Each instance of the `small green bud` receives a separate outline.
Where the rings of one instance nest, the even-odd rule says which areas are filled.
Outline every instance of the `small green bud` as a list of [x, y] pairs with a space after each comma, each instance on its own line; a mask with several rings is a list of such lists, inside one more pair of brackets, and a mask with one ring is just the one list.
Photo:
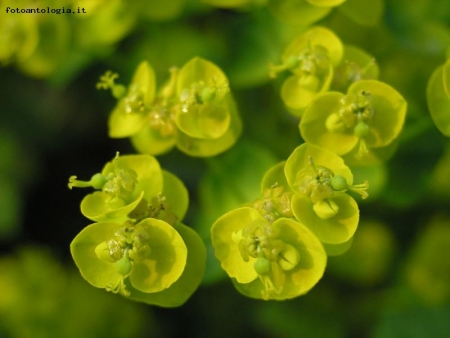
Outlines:
[[347, 181], [344, 177], [340, 175], [335, 175], [331, 180], [331, 187], [336, 191], [340, 191], [344, 190], [348, 188]]
[[127, 91], [125, 86], [121, 85], [116, 85], [112, 87], [112, 94], [116, 99], [120, 99], [126, 96], [126, 91]]
[[102, 188], [107, 181], [107, 179], [100, 173], [98, 173], [92, 176], [90, 181], [94, 189], [102, 189]]
[[370, 127], [365, 123], [362, 121], [361, 121], [355, 126], [354, 130], [354, 134], [359, 138], [362, 138], [368, 136], [370, 131]]
[[296, 68], [299, 64], [300, 62], [299, 58], [295, 55], [290, 55], [286, 60], [285, 64], [286, 68], [291, 70], [292, 69]]
[[200, 96], [201, 101], [204, 102], [208, 102], [214, 99], [216, 95], [216, 91], [212, 88], [210, 87], [206, 87], [202, 89]]
[[115, 263], [116, 271], [120, 274], [124, 276], [126, 276], [131, 272], [132, 266], [131, 261], [127, 258], [129, 257], [123, 257]]
[[266, 275], [270, 273], [271, 271], [271, 260], [270, 262], [267, 258], [260, 256], [256, 259], [256, 260], [254, 264], [254, 268], [257, 274], [258, 273], [260, 275]]

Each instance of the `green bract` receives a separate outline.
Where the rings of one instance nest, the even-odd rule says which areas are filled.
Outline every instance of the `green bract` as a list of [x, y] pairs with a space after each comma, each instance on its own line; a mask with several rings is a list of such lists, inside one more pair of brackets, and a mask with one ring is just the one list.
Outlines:
[[282, 86], [281, 93], [282, 98], [287, 107], [291, 109], [294, 114], [300, 116], [316, 95], [329, 89], [334, 74], [333, 67], [337, 66], [341, 60], [343, 53], [343, 47], [341, 42], [337, 36], [331, 31], [322, 27], [313, 27], [292, 41], [286, 48], [282, 56], [282, 65], [276, 66], [272, 66], [271, 75], [274, 78], [279, 71], [290, 70], [293, 74], [285, 80]]
[[344, 192], [351, 191], [360, 194], [363, 198], [367, 198], [368, 182], [354, 186], [352, 173], [340, 157], [328, 151], [309, 144], [303, 144], [295, 149], [286, 162], [285, 167], [285, 173], [288, 184], [295, 193], [292, 199], [292, 211], [297, 220], [306, 225], [324, 244], [341, 244], [350, 240], [357, 228], [359, 219], [359, 209], [354, 199]]
[[374, 80], [362, 80], [352, 84], [349, 88], [346, 95], [336, 92], [322, 93], [307, 109], [300, 123], [300, 132], [305, 141], [329, 150], [339, 155], [343, 155], [355, 150], [358, 160], [371, 155], [369, 149], [386, 147], [393, 142], [403, 128], [407, 106], [406, 102], [398, 92], [387, 84]]
[[354, 46], [344, 45], [344, 54], [341, 63], [335, 69], [333, 81], [331, 85], [332, 88], [338, 91], [346, 91], [349, 85], [357, 81], [364, 79], [377, 79], [379, 74], [379, 70], [374, 58], [359, 48]]
[[449, 60], [444, 66], [438, 67], [431, 76], [428, 82], [427, 89], [427, 101], [430, 114], [436, 126], [442, 134], [450, 138], [450, 97], [445, 89], [444, 71], [448, 72], [448, 68]]
[[[120, 99], [116, 107], [110, 115], [108, 124], [109, 128], [109, 136], [115, 138], [129, 137], [143, 129], [144, 125], [147, 121], [147, 116], [149, 112], [149, 107], [154, 101], [156, 89], [156, 81], [153, 69], [148, 62], [141, 62], [137, 68], [127, 92], [126, 95], [123, 95], [123, 86], [112, 84], [111, 88], [114, 96]], [[108, 73], [103, 76], [103, 81], [112, 81], [118, 76], [114, 74]], [[106, 86], [105, 82], [103, 82], [103, 86]], [[102, 83], [97, 86], [100, 87]]]
[[[135, 225], [128, 222], [123, 224], [110, 222], [103, 222], [91, 224], [82, 230], [71, 243], [71, 253], [83, 277], [94, 286], [127, 296], [133, 294], [134, 289], [144, 293], [152, 293], [159, 292], [168, 288], [179, 279], [185, 268], [187, 256], [187, 248], [182, 238], [174, 228], [164, 221], [148, 218]], [[127, 289], [124, 282], [128, 277], [132, 287]]]
[[382, 17], [384, 10], [384, 0], [346, 0], [339, 8], [344, 14], [355, 22], [360, 25], [367, 26], [373, 26], [378, 24]]
[[76, 180], [76, 176], [72, 176], [70, 179], [69, 187], [91, 187], [102, 190], [86, 196], [81, 203], [81, 210], [84, 216], [97, 222], [113, 220], [119, 223], [128, 219], [127, 215], [131, 212], [144, 200], [151, 202], [153, 198], [161, 193], [163, 188], [163, 176], [158, 162], [154, 157], [147, 155], [127, 155], [125, 156], [118, 156], [106, 164], [101, 173], [95, 174], [90, 181], [85, 182]]
[[253, 208], [257, 210], [267, 221], [272, 222], [281, 217], [293, 218], [293, 214], [291, 208], [292, 191], [287, 183], [284, 171], [285, 162], [281, 162], [268, 170], [263, 177], [261, 185], [261, 195], [262, 197], [253, 202]]
[[331, 7], [321, 7], [313, 5], [306, 0], [278, 0], [276, 1], [269, 1], [269, 8], [274, 15], [281, 21], [289, 24], [302, 25], [306, 26], [311, 24], [323, 18], [331, 11]]
[[450, 98], [450, 58], [449, 58], [443, 67], [443, 83], [445, 91], [448, 97]]
[[179, 129], [185, 134], [194, 138], [205, 139], [215, 139], [223, 135], [228, 130], [230, 122], [230, 107], [225, 100], [225, 96], [229, 94], [228, 80], [221, 70], [217, 66], [210, 62], [195, 57], [179, 70], [176, 93], [180, 100], [181, 106], [176, 113], [175, 120]]
[[180, 278], [176, 281], [168, 288], [156, 293], [146, 293], [133, 288], [131, 280], [125, 280], [126, 287], [131, 291], [129, 297], [130, 299], [155, 305], [166, 307], [175, 307], [183, 305], [197, 288], [202, 280], [205, 272], [206, 256], [206, 249], [203, 242], [197, 233], [185, 225], [178, 223], [174, 228], [182, 238], [187, 248], [187, 259], [185, 268]]
[[240, 135], [242, 127], [233, 98], [230, 93], [227, 79], [224, 73], [214, 64], [206, 60], [196, 57], [187, 62], [181, 69], [171, 68], [169, 81], [157, 92], [154, 72], [150, 65], [146, 62], [141, 63], [136, 71], [131, 84], [126, 95], [123, 86], [113, 83], [118, 74], [107, 73], [102, 77], [98, 87], [105, 88], [111, 88], [114, 96], [120, 99], [109, 120], [110, 137], [130, 137], [134, 146], [139, 152], [154, 155], [162, 154], [176, 146], [184, 152], [192, 156], [212, 156], [222, 152], [232, 146]]
[[271, 223], [261, 216], [257, 210], [247, 207], [243, 207], [229, 212], [218, 219], [211, 228], [212, 240], [216, 256], [221, 263], [222, 267], [233, 280], [236, 287], [240, 292], [249, 297], [268, 300], [272, 299], [281, 300], [297, 297], [309, 291], [319, 280], [322, 276], [326, 265], [326, 254], [319, 240], [303, 225], [291, 219], [281, 218]]

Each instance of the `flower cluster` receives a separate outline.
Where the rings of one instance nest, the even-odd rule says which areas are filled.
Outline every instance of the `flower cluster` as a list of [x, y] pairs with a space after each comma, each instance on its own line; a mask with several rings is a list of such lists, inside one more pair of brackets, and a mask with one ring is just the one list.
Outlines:
[[111, 89], [113, 96], [117, 98], [118, 102], [109, 119], [109, 136], [115, 138], [130, 137], [134, 146], [139, 152], [154, 155], [158, 155], [167, 152], [175, 146], [188, 155], [200, 157], [212, 156], [222, 152], [232, 146], [240, 135], [242, 127], [236, 106], [230, 92], [227, 77], [215, 64], [197, 57], [187, 62], [181, 69], [175, 68], [170, 69], [170, 79], [158, 92], [156, 88], [156, 81], [154, 71], [149, 63], [143, 62], [139, 65], [128, 88], [114, 82], [118, 75], [108, 72], [101, 77], [96, 87], [106, 89]]
[[384, 160], [378, 153], [389, 153], [404, 124], [407, 107], [406, 101], [394, 88], [378, 80], [378, 67], [373, 57], [357, 47], [342, 44], [339, 38], [329, 29], [316, 26], [294, 39], [285, 49], [282, 56], [282, 64], [278, 66], [271, 66], [271, 74], [274, 78], [278, 72], [289, 70], [292, 74], [284, 82], [281, 89], [281, 97], [288, 110], [293, 114], [301, 118], [299, 127], [302, 138], [308, 143], [313, 144], [345, 157], [348, 162], [356, 165], [378, 163]]
[[347, 192], [356, 192], [364, 198], [368, 197], [368, 182], [353, 185], [353, 175], [340, 156], [310, 144], [304, 144], [295, 149], [286, 162], [281, 162], [267, 171], [261, 183], [261, 197], [252, 203], [231, 211], [220, 217], [211, 227], [212, 241], [216, 256], [220, 261], [222, 267], [232, 279], [237, 289], [245, 295], [255, 298], [283, 300], [299, 296], [307, 292], [320, 280], [326, 267], [327, 255], [343, 254], [358, 227], [359, 211], [357, 203]]
[[184, 303], [200, 284], [205, 268], [206, 250], [199, 236], [191, 229], [181, 223], [188, 206], [188, 196], [186, 188], [176, 176], [161, 169], [156, 159], [149, 155], [133, 155], [121, 156], [117, 155], [112, 161], [107, 163], [101, 172], [96, 174], [88, 181], [80, 181], [73, 175], [69, 180], [69, 188], [78, 187], [93, 187], [96, 191], [84, 197], [81, 203], [81, 212], [88, 218], [96, 222], [83, 229], [75, 238], [71, 244], [71, 253], [83, 277], [93, 286], [117, 293], [135, 300], [166, 307], [178, 306]]

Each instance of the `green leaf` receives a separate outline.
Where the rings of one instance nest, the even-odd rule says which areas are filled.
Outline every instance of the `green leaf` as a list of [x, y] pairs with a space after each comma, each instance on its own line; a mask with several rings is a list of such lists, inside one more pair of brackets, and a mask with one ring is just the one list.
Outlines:
[[381, 20], [384, 10], [384, 0], [346, 0], [339, 8], [345, 15], [358, 24], [365, 26], [374, 26], [378, 24]]
[[318, 21], [327, 15], [331, 10], [331, 8], [322, 7], [318, 7], [311, 4], [305, 0], [279, 0], [275, 1], [270, 1], [268, 6], [271, 11], [274, 15], [277, 18], [283, 23], [306, 26]]

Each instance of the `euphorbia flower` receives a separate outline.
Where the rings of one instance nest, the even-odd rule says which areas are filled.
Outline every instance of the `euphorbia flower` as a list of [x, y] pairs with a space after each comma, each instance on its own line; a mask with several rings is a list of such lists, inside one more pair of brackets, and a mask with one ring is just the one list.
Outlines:
[[341, 156], [351, 152], [355, 152], [355, 156], [363, 161], [370, 154], [369, 150], [373, 148], [381, 148], [390, 145], [397, 137], [402, 129], [406, 114], [407, 105], [405, 100], [395, 89], [384, 83], [374, 80], [362, 80], [354, 83], [349, 87], [346, 95], [338, 92], [330, 92], [319, 95], [305, 112], [299, 126], [302, 137], [307, 142], [331, 151]]
[[170, 79], [157, 91], [154, 71], [148, 62], [142, 62], [138, 67], [129, 88], [113, 83], [118, 75], [108, 72], [101, 78], [97, 86], [106, 89], [111, 89], [114, 96], [119, 100], [109, 119], [109, 133], [111, 137], [130, 137], [134, 147], [140, 152], [155, 155], [164, 153], [176, 146], [182, 151], [192, 156], [211, 156], [222, 152], [232, 146], [240, 135], [242, 127], [236, 106], [230, 92], [227, 78], [221, 69], [210, 61], [195, 57], [188, 62], [180, 69], [173, 66], [170, 70]]
[[312, 232], [300, 223], [288, 218], [280, 218], [271, 223], [261, 216], [257, 210], [249, 207], [243, 207], [231, 211], [219, 218], [211, 227], [212, 241], [216, 256], [221, 263], [222, 267], [233, 280], [236, 287], [240, 292], [249, 297], [268, 300], [272, 299], [281, 300], [297, 297], [309, 291], [319, 280], [322, 276], [326, 265], [326, 256], [323, 246]]
[[285, 80], [282, 86], [281, 95], [283, 101], [293, 114], [301, 116], [305, 109], [318, 94], [327, 90], [331, 83], [334, 73], [334, 69], [339, 63], [342, 57], [343, 51], [343, 47], [341, 42], [337, 36], [330, 30], [322, 27], [313, 27], [292, 41], [283, 52], [281, 65], [271, 67], [271, 77], [275, 77], [277, 73], [286, 70], [290, 70], [293, 74]]
[[[75, 238], [71, 244], [71, 253], [83, 277], [92, 285], [99, 288], [104, 288], [109, 291], [127, 296], [133, 293], [134, 289], [147, 293], [159, 292], [168, 288], [179, 279], [185, 268], [187, 256], [187, 248], [181, 236], [172, 226], [165, 222], [157, 219], [148, 218], [135, 225], [131, 222], [121, 224], [110, 222], [103, 222], [91, 224], [82, 230]], [[132, 289], [125, 286], [125, 279], [129, 279]]]
[[112, 161], [107, 163], [101, 173], [94, 174], [90, 181], [79, 181], [75, 175], [69, 178], [69, 188], [76, 187], [91, 187], [102, 190], [93, 193], [86, 196], [81, 203], [81, 210], [84, 216], [94, 221], [104, 221], [113, 220], [116, 222], [122, 222], [128, 219], [127, 215], [136, 208], [143, 199], [149, 202], [156, 196], [162, 192], [163, 186], [163, 177], [161, 169], [158, 162], [153, 156], [145, 155], [131, 155], [121, 156], [117, 155]]
[[359, 219], [359, 208], [354, 199], [345, 192], [350, 191], [356, 192], [364, 198], [368, 197], [368, 185], [367, 181], [362, 184], [353, 185], [353, 175], [342, 159], [334, 153], [309, 144], [303, 144], [295, 149], [286, 162], [285, 171], [287, 181], [294, 194], [291, 205], [294, 216], [314, 233], [325, 244], [341, 244], [350, 240], [356, 231]]

